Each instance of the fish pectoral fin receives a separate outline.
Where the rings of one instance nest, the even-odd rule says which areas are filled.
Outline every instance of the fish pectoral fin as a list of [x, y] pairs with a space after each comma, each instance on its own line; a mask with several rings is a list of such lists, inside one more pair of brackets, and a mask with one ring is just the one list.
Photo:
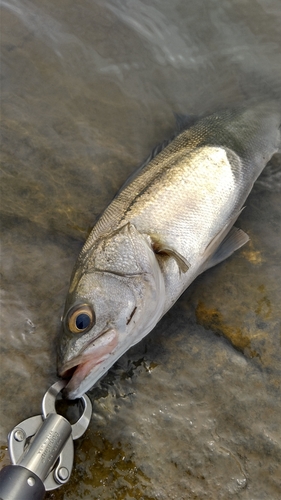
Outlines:
[[230, 231], [237, 219], [241, 214], [245, 207], [243, 207], [238, 211], [234, 213], [234, 214], [221, 230], [218, 232], [208, 244], [204, 251], [201, 255], [202, 257], [203, 263], [206, 263], [215, 253]]
[[212, 267], [218, 264], [230, 256], [235, 251], [241, 247], [249, 241], [249, 236], [242, 230], [234, 226], [229, 232], [215, 251], [205, 262], [201, 270], [203, 272]]
[[190, 265], [188, 261], [176, 250], [164, 242], [161, 242], [161, 240], [155, 236], [150, 236], [152, 243], [152, 248], [155, 254], [164, 255], [166, 255], [175, 259], [181, 272], [185, 273], [190, 267]]

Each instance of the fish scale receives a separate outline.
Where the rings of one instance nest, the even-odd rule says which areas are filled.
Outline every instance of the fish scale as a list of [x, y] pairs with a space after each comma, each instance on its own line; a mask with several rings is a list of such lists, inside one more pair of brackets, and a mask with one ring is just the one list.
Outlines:
[[[272, 156], [280, 147], [280, 130], [281, 116], [279, 104], [271, 102], [233, 110], [221, 111], [197, 120], [193, 119], [190, 127], [181, 131], [171, 142], [156, 148], [155, 153], [127, 182], [106, 210], [92, 230], [79, 256], [72, 275], [59, 337], [58, 369], [62, 377], [72, 375], [66, 389], [69, 398], [79, 397], [92, 386], [124, 352], [150, 332], [164, 314], [200, 273], [221, 262], [248, 241], [248, 235], [233, 226], [241, 211], [254, 182]], [[88, 307], [90, 312], [86, 327], [79, 329], [79, 311], [86, 312]], [[75, 318], [78, 322], [73, 330]]]

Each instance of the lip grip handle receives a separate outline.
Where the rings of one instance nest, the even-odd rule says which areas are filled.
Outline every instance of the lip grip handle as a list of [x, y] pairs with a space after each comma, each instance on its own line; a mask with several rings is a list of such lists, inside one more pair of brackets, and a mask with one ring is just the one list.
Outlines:
[[45, 495], [45, 488], [43, 483], [37, 475], [21, 466], [15, 465], [9, 465], [0, 470], [0, 500], [42, 500]]

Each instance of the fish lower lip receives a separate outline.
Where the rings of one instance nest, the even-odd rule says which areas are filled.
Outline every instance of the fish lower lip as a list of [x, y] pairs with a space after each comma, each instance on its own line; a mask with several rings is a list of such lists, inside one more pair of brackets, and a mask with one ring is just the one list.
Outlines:
[[60, 371], [60, 376], [63, 378], [68, 378], [70, 379], [64, 390], [65, 397], [71, 397], [71, 393], [77, 392], [84, 379], [88, 377], [92, 371], [100, 365], [112, 352], [117, 345], [118, 341], [118, 337], [115, 330], [109, 330], [93, 342], [85, 349], [83, 353], [78, 356], [64, 365]]
[[64, 379], [71, 378], [78, 367], [83, 361], [87, 355], [88, 351], [93, 349], [94, 345], [100, 342], [99, 337], [104, 336], [110, 332], [112, 330], [105, 330], [100, 333], [98, 337], [96, 337], [94, 341], [90, 341], [88, 345], [86, 347], [85, 346], [83, 351], [74, 358], [70, 359], [70, 360], [63, 364], [60, 363], [60, 365], [58, 369], [58, 376], [59, 376]]
[[74, 373], [78, 366], [78, 364], [77, 364], [71, 368], [67, 369], [63, 372], [60, 373], [59, 376], [64, 379], [71, 379]]

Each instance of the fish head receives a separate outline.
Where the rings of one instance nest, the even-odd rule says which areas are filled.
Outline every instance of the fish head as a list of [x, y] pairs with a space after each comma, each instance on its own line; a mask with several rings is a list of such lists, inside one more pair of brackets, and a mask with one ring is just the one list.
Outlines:
[[74, 271], [66, 301], [60, 334], [58, 340], [58, 372], [60, 376], [70, 379], [65, 389], [66, 396], [70, 399], [80, 397], [96, 383], [109, 369], [118, 358], [152, 329], [163, 313], [165, 295], [164, 290], [164, 281], [156, 258], [148, 239], [137, 231], [131, 223], [89, 247], [78, 261]]

